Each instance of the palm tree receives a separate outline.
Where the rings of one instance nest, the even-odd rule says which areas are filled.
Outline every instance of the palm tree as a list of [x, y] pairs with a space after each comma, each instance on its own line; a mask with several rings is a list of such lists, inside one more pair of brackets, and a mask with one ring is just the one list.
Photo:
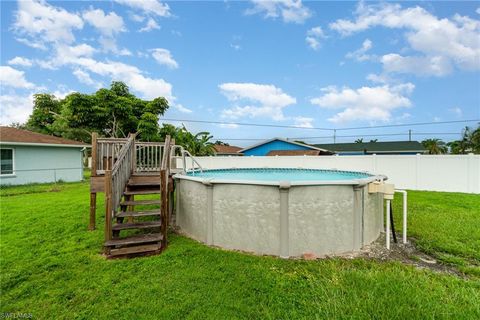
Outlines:
[[360, 139], [355, 140], [355, 143], [363, 143], [363, 138], [358, 138]]
[[422, 140], [422, 145], [426, 148], [429, 154], [442, 154], [446, 153], [448, 149], [444, 141], [443, 140], [434, 138], [435, 139], [427, 139], [423, 141]]
[[194, 135], [186, 129], [187, 128], [183, 125], [180, 127], [176, 127], [170, 124], [163, 124], [163, 125], [159, 132], [160, 137], [164, 139], [166, 135], [170, 135], [177, 145], [180, 145], [194, 156], [208, 156], [214, 154], [214, 143], [210, 140], [214, 137], [208, 132], [200, 132]]
[[462, 136], [460, 140], [456, 140], [449, 143], [448, 144], [451, 153], [456, 154], [478, 153], [480, 153], [480, 126], [473, 130], [473, 129], [467, 126], [462, 130]]
[[472, 148], [473, 149], [472, 151], [476, 154], [480, 154], [480, 125], [472, 132], [471, 136]]

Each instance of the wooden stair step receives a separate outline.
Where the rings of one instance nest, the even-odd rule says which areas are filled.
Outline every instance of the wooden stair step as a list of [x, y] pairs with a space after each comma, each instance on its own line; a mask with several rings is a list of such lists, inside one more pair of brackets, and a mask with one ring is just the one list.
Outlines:
[[127, 247], [116, 249], [111, 249], [109, 252], [109, 257], [125, 255], [130, 255], [135, 254], [153, 252], [162, 250], [161, 249], [161, 244], [148, 244], [150, 245], [146, 245]]
[[130, 211], [120, 212], [115, 216], [118, 217], [138, 217], [153, 216], [157, 216], [161, 215], [161, 211], [159, 210], [148, 210], [146, 211]]
[[160, 186], [160, 181], [135, 181], [133, 180], [128, 182], [128, 186]]
[[130, 229], [138, 229], [153, 228], [160, 227], [161, 225], [161, 221], [144, 221], [144, 222], [124, 223], [122, 223], [116, 224], [112, 226], [112, 230], [115, 231]]
[[155, 234], [148, 234], [133, 236], [125, 238], [119, 239], [113, 239], [105, 242], [105, 246], [122, 246], [129, 245], [142, 244], [152, 242], [157, 242], [162, 240], [163, 236], [162, 235], [158, 233], [153, 233]]
[[124, 192], [124, 195], [143, 195], [156, 194], [160, 194], [160, 190], [154, 189], [148, 189], [146, 190], [129, 190]]
[[137, 172], [132, 174], [131, 177], [148, 177], [155, 176], [160, 177], [160, 173], [158, 171], [154, 171], [150, 172], [146, 171], [147, 172]]
[[154, 199], [150, 200], [136, 200], [132, 201], [130, 200], [124, 201], [119, 204], [122, 206], [128, 206], [147, 205], [161, 205], [161, 200], [157, 200]]

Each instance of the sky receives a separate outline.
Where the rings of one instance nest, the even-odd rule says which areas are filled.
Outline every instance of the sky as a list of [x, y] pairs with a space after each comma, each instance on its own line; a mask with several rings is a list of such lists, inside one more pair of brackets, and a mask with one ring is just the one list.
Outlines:
[[[480, 118], [480, 4], [474, 1], [418, 2], [311, 2], [295, 0], [261, 1], [178, 1], [174, 2], [116, 0], [108, 1], [1, 1], [0, 123], [25, 122], [31, 112], [33, 93], [51, 93], [60, 98], [72, 92], [92, 93], [102, 87], [108, 87], [113, 80], [124, 81], [136, 96], [149, 100], [162, 95], [168, 99], [170, 107], [160, 121], [185, 125], [190, 131], [210, 131], [214, 137], [242, 147], [272, 137], [292, 138], [313, 143], [332, 143], [333, 130], [321, 130], [316, 128], [336, 129], [336, 142], [349, 142], [361, 137], [382, 141], [407, 140], [410, 129], [415, 140], [436, 137], [449, 141], [458, 138], [462, 128], [476, 122], [445, 124], [441, 122]], [[256, 127], [231, 124], [232, 122], [277, 125], [287, 127]], [[371, 127], [431, 122], [435, 125], [415, 126]], [[186, 122], [187, 120], [214, 121], [223, 123]], [[367, 127], [366, 129], [342, 130], [353, 127]]]

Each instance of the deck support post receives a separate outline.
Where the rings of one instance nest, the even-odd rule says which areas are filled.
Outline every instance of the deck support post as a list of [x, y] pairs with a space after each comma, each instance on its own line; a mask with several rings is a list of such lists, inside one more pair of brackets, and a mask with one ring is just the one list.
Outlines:
[[105, 173], [105, 241], [108, 241], [112, 239], [112, 213], [113, 209], [112, 202], [112, 174], [110, 170], [106, 170]]
[[[97, 133], [93, 131], [92, 135], [91, 146], [92, 144], [91, 161], [91, 177], [93, 177], [97, 176]], [[91, 192], [90, 195], [90, 207], [89, 230], [95, 230], [96, 226], [96, 193]]]
[[95, 230], [96, 226], [96, 193], [91, 192], [90, 195], [90, 209], [89, 228], [87, 229], [91, 230]]
[[167, 239], [168, 225], [168, 185], [167, 181], [168, 177], [167, 174], [167, 170], [163, 169], [160, 172], [160, 182], [161, 204], [161, 232], [163, 236], [162, 241], [162, 250], [164, 250], [168, 243]]

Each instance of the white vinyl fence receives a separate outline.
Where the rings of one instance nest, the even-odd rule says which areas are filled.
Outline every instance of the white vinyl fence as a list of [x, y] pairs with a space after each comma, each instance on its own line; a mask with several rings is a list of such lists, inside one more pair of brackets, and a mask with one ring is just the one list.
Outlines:
[[[279, 167], [290, 168], [315, 168], [360, 171], [366, 171], [377, 174], [383, 174], [387, 176], [390, 183], [394, 183], [396, 188], [403, 189], [473, 193], [480, 193], [480, 155], [419, 155], [372, 155], [350, 156], [309, 156], [237, 157], [233, 156], [227, 157], [195, 157], [204, 169], [225, 168]], [[187, 168], [191, 165], [187, 158]], [[181, 167], [181, 162], [177, 165]]]

